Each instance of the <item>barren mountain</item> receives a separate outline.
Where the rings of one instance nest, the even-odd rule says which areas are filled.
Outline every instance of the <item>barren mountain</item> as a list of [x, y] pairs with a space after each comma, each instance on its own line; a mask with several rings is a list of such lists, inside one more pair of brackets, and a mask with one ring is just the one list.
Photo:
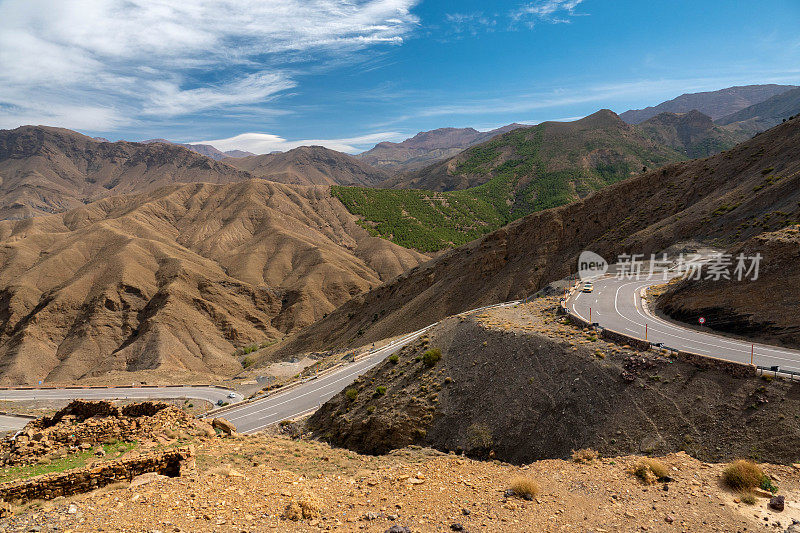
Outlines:
[[319, 146], [304, 146], [288, 151], [247, 157], [226, 159], [225, 162], [240, 169], [250, 172], [253, 176], [284, 183], [310, 185], [347, 185], [374, 186], [389, 178], [389, 174], [356, 159], [349, 155]]
[[722, 332], [741, 335], [767, 342], [796, 348], [800, 347], [800, 314], [797, 310], [800, 303], [800, 272], [797, 267], [800, 263], [800, 228], [794, 226], [756, 236], [728, 251], [734, 260], [740, 253], [749, 258], [761, 253], [758, 277], [754, 280], [749, 275], [740, 281], [736, 278], [716, 280], [683, 280], [674, 284], [657, 300], [658, 308], [673, 318], [694, 326], [698, 325], [698, 318], [702, 316], [706, 318], [707, 327]]
[[162, 188], [150, 193], [112, 197], [57, 215], [0, 223], [0, 383], [29, 384], [42, 380], [64, 383], [92, 376], [125, 382], [141, 377], [161, 381], [181, 381], [229, 375], [241, 367], [234, 350], [249, 344], [269, 341], [317, 320], [351, 298], [420, 263], [425, 257], [369, 235], [324, 187], [301, 187], [256, 180], [227, 185], [191, 184]]
[[629, 110], [619, 114], [621, 118], [630, 124], [638, 124], [663, 112], [682, 113], [697, 110], [709, 116], [715, 120], [790, 90], [797, 88], [797, 86], [787, 85], [766, 84], [760, 85], [736, 86], [714, 91], [684, 94], [674, 99], [663, 102], [655, 106], [637, 110]]
[[378, 144], [370, 150], [357, 155], [357, 158], [373, 166], [400, 171], [411, 171], [418, 170], [436, 161], [452, 157], [467, 148], [485, 141], [495, 136], [518, 128], [527, 126], [515, 123], [506, 126], [485, 132], [481, 132], [472, 128], [441, 128], [419, 133], [413, 137], [398, 143], [390, 142], [383, 142]]
[[710, 117], [696, 110], [685, 113], [662, 113], [653, 117], [642, 123], [638, 127], [642, 132], [656, 143], [670, 147], [690, 158], [706, 157], [730, 148], [739, 142], [746, 140], [752, 136], [737, 129], [727, 129], [714, 124]]
[[361, 344], [419, 328], [447, 316], [484, 305], [530, 295], [546, 283], [574, 272], [578, 254], [587, 248], [611, 259], [624, 252], [650, 253], [662, 250], [679, 241], [691, 238], [723, 244], [742, 241], [765, 230], [775, 230], [798, 221], [800, 194], [800, 116], [727, 151], [705, 159], [672, 164], [611, 185], [579, 201], [561, 207], [532, 214], [463, 246], [452, 250], [382, 286], [349, 301], [320, 322], [304, 329], [274, 352], [291, 353], [336, 345]]
[[200, 154], [218, 161], [228, 158], [236, 158], [250, 156], [254, 156], [255, 154], [239, 150], [221, 151], [211, 145], [205, 144], [197, 144], [177, 143], [164, 139], [152, 139], [139, 142], [146, 144], [161, 143], [181, 146]]
[[751, 106], [717, 120], [718, 124], [732, 126], [752, 134], [766, 130], [795, 115], [800, 114], [800, 88], [797, 88], [772, 97], [772, 98]]
[[158, 187], [179, 182], [196, 182], [229, 183], [250, 179], [249, 174], [200, 155], [180, 146], [160, 143], [148, 144], [124, 142], [100, 142], [70, 130], [47, 127], [24, 126], [13, 130], [0, 130], [0, 219], [18, 219], [75, 208], [97, 199], [113, 195], [152, 190]]

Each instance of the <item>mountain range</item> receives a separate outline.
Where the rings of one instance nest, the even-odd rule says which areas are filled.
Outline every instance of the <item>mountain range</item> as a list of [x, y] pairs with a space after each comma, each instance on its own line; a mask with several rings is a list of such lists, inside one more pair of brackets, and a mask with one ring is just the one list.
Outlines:
[[418, 170], [435, 161], [452, 157], [467, 148], [483, 142], [497, 135], [519, 128], [528, 126], [515, 123], [488, 131], [483, 132], [470, 128], [442, 128], [418, 133], [414, 136], [399, 143], [389, 142], [381, 142], [371, 149], [355, 156], [361, 160], [373, 166], [399, 171], [411, 171]]
[[287, 151], [261, 155], [225, 159], [224, 162], [235, 167], [248, 172], [253, 176], [283, 183], [311, 185], [355, 185], [373, 187], [390, 178], [391, 175], [383, 170], [373, 167], [346, 154], [318, 146], [304, 146]]
[[620, 117], [625, 121], [632, 124], [638, 124], [663, 112], [682, 113], [697, 110], [716, 120], [798, 87], [791, 85], [765, 84], [759, 85], [736, 86], [714, 91], [684, 94], [671, 100], [644, 109], [630, 110], [621, 113]]
[[[741, 242], [764, 231], [774, 231], [800, 221], [800, 117], [796, 117], [723, 153], [708, 158], [670, 164], [604, 188], [575, 203], [531, 214], [455, 249], [449, 251], [383, 285], [350, 300], [327, 317], [291, 336], [286, 342], [265, 351], [266, 359], [313, 349], [359, 345], [417, 329], [451, 315], [488, 304], [530, 296], [550, 281], [572, 274], [581, 250], [591, 250], [608, 259], [632, 250], [645, 254], [656, 253], [684, 240], [699, 240], [723, 246]], [[787, 293], [797, 296], [794, 286]]]
[[95, 200], [113, 195], [134, 193], [170, 184], [190, 182], [229, 183], [249, 179], [249, 174], [196, 153], [178, 145], [161, 143], [145, 144], [121, 141], [113, 143], [97, 141], [73, 131], [59, 128], [25, 126], [12, 130], [0, 130], [0, 219], [19, 219], [76, 208]]
[[[249, 152], [239, 150], [221, 151], [211, 145], [205, 144], [197, 144], [177, 143], [164, 139], [148, 139], [150, 140], [138, 141], [144, 144], [161, 143], [178, 145], [215, 160], [222, 160], [228, 158], [234, 158], [256, 155]], [[108, 142], [105, 138], [104, 141]]]
[[349, 299], [423, 262], [427, 257], [367, 234], [324, 187], [300, 187], [251, 179], [237, 183], [172, 185], [150, 192], [110, 197], [61, 214], [0, 223], [0, 383], [68, 382], [95, 377], [128, 383], [133, 376], [162, 382], [207, 380], [233, 374], [242, 369], [235, 350], [242, 346], [273, 341], [301, 327], [313, 323]]
[[373, 232], [404, 246], [430, 252], [465, 243], [532, 212], [562, 205], [586, 196], [597, 189], [671, 162], [710, 155], [731, 147], [747, 137], [713, 124], [710, 118], [696, 111], [684, 114], [664, 113], [636, 126], [625, 123], [611, 110], [601, 110], [585, 118], [571, 122], [546, 122], [533, 127], [515, 129], [410, 175], [399, 175], [384, 184], [396, 190], [334, 187], [333, 192]]

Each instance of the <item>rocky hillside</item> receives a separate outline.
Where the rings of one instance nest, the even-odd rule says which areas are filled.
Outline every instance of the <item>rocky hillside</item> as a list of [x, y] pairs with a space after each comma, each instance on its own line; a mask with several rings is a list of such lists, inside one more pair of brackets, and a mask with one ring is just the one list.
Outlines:
[[413, 137], [398, 143], [390, 142], [381, 142], [371, 149], [355, 156], [359, 159], [371, 165], [396, 171], [414, 171], [419, 170], [436, 161], [452, 157], [469, 147], [488, 140], [497, 135], [525, 126], [521, 124], [512, 124], [485, 132], [481, 132], [472, 128], [441, 128], [419, 133]]
[[750, 279], [710, 280], [683, 280], [672, 285], [657, 301], [658, 308], [673, 318], [695, 326], [701, 316], [705, 317], [707, 326], [716, 331], [741, 335], [771, 343], [800, 349], [800, 315], [797, 311], [800, 300], [799, 288], [800, 284], [800, 226], [791, 226], [778, 231], [760, 234], [729, 250], [734, 262], [739, 253], [749, 258], [761, 253], [761, 258], [757, 280]]
[[767, 130], [792, 116], [800, 114], [800, 88], [796, 88], [734, 113], [716, 120], [718, 124], [731, 126], [752, 134]]
[[354, 185], [372, 187], [391, 177], [385, 171], [375, 168], [346, 154], [318, 146], [304, 146], [288, 151], [262, 155], [225, 159], [226, 163], [248, 172], [257, 177], [290, 184], [315, 185]]
[[715, 120], [731, 114], [797, 87], [789, 85], [766, 84], [762, 85], [735, 86], [720, 90], [695, 93], [684, 94], [676, 98], [645, 109], [635, 110], [630, 110], [620, 114], [621, 119], [631, 124], [639, 124], [663, 112], [678, 113], [685, 113], [696, 109]]
[[0, 224], [0, 383], [18, 385], [40, 381], [64, 383], [95, 375], [128, 383], [137, 377], [166, 382], [228, 375], [242, 368], [236, 348], [272, 340], [319, 319], [355, 295], [381, 284], [427, 259], [423, 256], [369, 235], [323, 187], [295, 187], [259, 180], [226, 185], [194, 184], [162, 188], [153, 192], [108, 198], [62, 214]]
[[776, 230], [798, 221], [800, 189], [800, 116], [731, 149], [710, 158], [668, 165], [605, 188], [578, 202], [530, 215], [463, 246], [450, 251], [396, 279], [350, 301], [323, 320], [292, 337], [281, 349], [289, 353], [377, 340], [423, 327], [447, 316], [476, 307], [530, 295], [552, 280], [560, 279], [575, 271], [578, 254], [588, 248], [612, 260], [619, 253], [634, 251], [647, 254], [664, 249], [681, 240], [692, 238], [723, 245], [742, 241], [766, 230]]
[[800, 460], [800, 421], [784, 414], [800, 409], [800, 385], [730, 374], [721, 368], [702, 368], [652, 352], [637, 352], [610, 344], [559, 319], [555, 314], [557, 298], [543, 298], [515, 308], [494, 309], [475, 316], [448, 319], [417, 342], [356, 380], [353, 385], [322, 406], [307, 423], [320, 438], [362, 453], [382, 453], [413, 444], [522, 464], [535, 460], [570, 457], [574, 449], [593, 448], [606, 457], [634, 453], [661, 455], [682, 450], [704, 461], [729, 460], [745, 456], [788, 464]]
[[200, 155], [181, 146], [161, 143], [147, 144], [124, 142], [101, 142], [70, 130], [38, 126], [24, 126], [13, 130], [0, 130], [0, 219], [19, 219], [76, 208], [94, 200], [114, 195], [148, 191], [169, 184], [184, 182], [232, 183], [252, 178], [249, 174]]
[[638, 126], [642, 133], [657, 143], [671, 148], [689, 158], [701, 158], [710, 156], [731, 148], [738, 143], [748, 139], [750, 135], [737, 128], [724, 128], [715, 124], [710, 117], [694, 110], [683, 114], [671, 113], [662, 113], [645, 121]]

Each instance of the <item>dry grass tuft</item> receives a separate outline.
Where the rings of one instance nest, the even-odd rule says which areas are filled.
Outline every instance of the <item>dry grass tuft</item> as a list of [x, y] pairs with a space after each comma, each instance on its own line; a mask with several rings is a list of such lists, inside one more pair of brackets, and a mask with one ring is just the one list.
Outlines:
[[587, 464], [591, 463], [599, 458], [600, 454], [596, 450], [590, 449], [580, 449], [582, 450], [573, 451], [572, 456], [572, 460], [576, 463], [583, 464]]
[[747, 491], [740, 496], [740, 501], [745, 504], [748, 505], [755, 505], [757, 501], [755, 494], [753, 492]]
[[319, 518], [321, 511], [319, 504], [314, 497], [306, 495], [297, 500], [294, 499], [287, 504], [284, 511], [284, 518], [295, 521], [298, 521], [302, 519], [312, 519]]
[[537, 483], [529, 477], [523, 476], [517, 476], [511, 480], [509, 487], [513, 494], [524, 499], [532, 499], [539, 494], [539, 487]]
[[748, 460], [739, 459], [726, 466], [722, 473], [722, 480], [725, 485], [733, 490], [742, 491], [746, 491], [760, 487], [765, 477], [764, 473], [758, 465]]
[[668, 470], [660, 461], [650, 458], [642, 458], [636, 463], [631, 472], [643, 482], [646, 484], [652, 484], [662, 479], [668, 478]]

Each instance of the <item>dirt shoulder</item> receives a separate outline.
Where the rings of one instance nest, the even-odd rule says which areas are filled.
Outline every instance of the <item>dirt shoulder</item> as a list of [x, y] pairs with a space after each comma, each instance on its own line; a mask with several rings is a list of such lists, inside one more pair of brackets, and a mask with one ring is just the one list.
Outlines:
[[[666, 484], [645, 485], [628, 472], [640, 458], [621, 457], [582, 464], [561, 460], [547, 460], [519, 466], [473, 460], [417, 448], [405, 448], [384, 456], [364, 456], [313, 441], [296, 441], [283, 437], [253, 436], [234, 439], [215, 439], [197, 445], [197, 474], [188, 477], [155, 479], [140, 486], [119, 485], [72, 498], [34, 504], [12, 518], [0, 520], [0, 527], [7, 531], [54, 530], [81, 532], [102, 530], [171, 531], [384, 531], [397, 524], [415, 532], [449, 531], [454, 523], [469, 531], [733, 531], [791, 524], [792, 517], [799, 518], [800, 471], [792, 466], [764, 466], [779, 484], [788, 504], [781, 514], [767, 509], [767, 498], [759, 498], [755, 505], [745, 505], [718, 484], [722, 465], [703, 463], [679, 452], [661, 459], [673, 480]], [[540, 486], [539, 494], [530, 501], [505, 494], [513, 478], [526, 475]], [[303, 505], [309, 516], [295, 521], [285, 516], [291, 502]]]

